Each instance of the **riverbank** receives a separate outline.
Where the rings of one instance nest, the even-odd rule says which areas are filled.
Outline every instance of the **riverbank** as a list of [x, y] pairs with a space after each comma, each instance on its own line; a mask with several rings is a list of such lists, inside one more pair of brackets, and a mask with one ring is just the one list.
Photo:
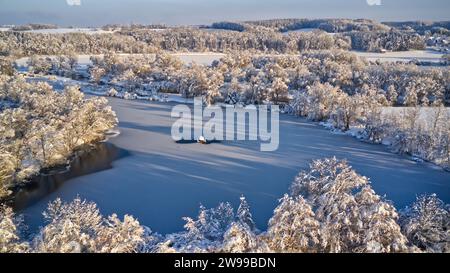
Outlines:
[[112, 162], [129, 155], [127, 151], [118, 148], [114, 145], [107, 142], [100, 142], [100, 143], [89, 145], [83, 149], [77, 151], [71, 158], [66, 165], [57, 166], [42, 171], [38, 174], [28, 179], [13, 190], [13, 193], [5, 202], [13, 207], [16, 213], [34, 204], [49, 194], [58, 190], [65, 183], [72, 179], [97, 172], [112, 168]]

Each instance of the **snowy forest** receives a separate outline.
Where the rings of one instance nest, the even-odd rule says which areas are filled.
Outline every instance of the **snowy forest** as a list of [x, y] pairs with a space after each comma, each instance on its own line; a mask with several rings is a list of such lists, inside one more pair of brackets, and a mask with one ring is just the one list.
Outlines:
[[[231, 50], [279, 53], [288, 53], [301, 52], [307, 50], [334, 49], [351, 49], [367, 51], [378, 51], [384, 49], [396, 51], [400, 51], [425, 48], [427, 38], [432, 34], [431, 30], [421, 36], [415, 31], [405, 30], [399, 27], [392, 27], [371, 21], [345, 20], [325, 21], [321, 23], [313, 21], [299, 22], [294, 20], [290, 23], [284, 21], [250, 22], [241, 24], [230, 22], [223, 22], [197, 28], [187, 26], [181, 27], [156, 29], [138, 25], [128, 27], [116, 26], [115, 31], [111, 33], [102, 33], [93, 35], [82, 33], [68, 33], [57, 35], [16, 31], [0, 32], [0, 51], [2, 55], [27, 56], [35, 54], [45, 55], [68, 54], [72, 53], [97, 54], [113, 51], [117, 53], [152, 53], [159, 50], [176, 51], [188, 51], [199, 52], [206, 51], [225, 52]], [[299, 32], [294, 31], [303, 28], [316, 28], [315, 33]], [[24, 26], [25, 30], [30, 26]], [[39, 40], [39, 44], [34, 43]]]
[[[34, 233], [29, 231], [24, 215], [13, 206], [16, 196], [34, 178], [52, 174], [58, 169], [69, 171], [73, 160], [86, 153], [95, 154], [95, 144], [106, 142], [113, 133], [120, 130], [121, 117], [111, 105], [111, 100], [144, 101], [157, 107], [165, 103], [181, 102], [190, 103], [194, 97], [202, 97], [204, 105], [241, 108], [251, 105], [278, 105], [282, 115], [328, 130], [330, 134], [345, 135], [353, 141], [378, 146], [384, 145], [389, 154], [399, 156], [410, 164], [427, 165], [446, 179], [450, 170], [450, 93], [449, 22], [379, 22], [363, 19], [276, 19], [258, 21], [220, 22], [197, 26], [136, 25], [106, 25], [95, 33], [52, 33], [58, 26], [51, 24], [35, 24], [19, 25], [0, 32], [0, 252], [37, 253], [58, 252], [109, 253], [113, 252], [142, 253], [210, 252], [219, 253], [389, 253], [450, 252], [450, 206], [446, 200], [447, 179], [443, 192], [416, 192], [416, 201], [403, 208], [396, 207], [387, 194], [375, 192], [371, 178], [364, 175], [344, 158], [314, 155], [307, 168], [296, 167], [297, 174], [273, 207], [266, 228], [258, 227], [252, 213], [253, 206], [241, 192], [238, 207], [224, 201], [210, 209], [201, 204], [197, 216], [184, 216], [184, 231], [160, 233], [131, 214], [101, 214], [101, 205], [79, 196], [74, 199], [53, 198], [42, 212], [44, 221]], [[362, 57], [359, 53], [381, 54], [426, 51], [440, 56], [437, 62], [422, 61], [412, 57], [405, 61], [380, 61]], [[163, 126], [155, 121], [154, 127], [138, 126], [125, 121], [128, 129], [155, 130]], [[209, 62], [182, 60], [193, 55], [218, 57]], [[123, 117], [140, 120], [139, 109], [129, 109], [136, 111]], [[298, 155], [281, 154], [285, 161]], [[159, 144], [146, 139], [149, 146]], [[34, 30], [50, 30], [48, 34]], [[149, 155], [161, 156], [159, 151]]]

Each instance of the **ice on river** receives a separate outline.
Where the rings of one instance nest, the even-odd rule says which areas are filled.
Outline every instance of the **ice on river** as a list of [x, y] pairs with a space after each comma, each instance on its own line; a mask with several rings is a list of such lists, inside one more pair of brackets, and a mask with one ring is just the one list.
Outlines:
[[286, 193], [291, 182], [299, 171], [306, 168], [312, 160], [334, 156], [342, 159], [346, 158], [357, 172], [371, 178], [373, 188], [379, 195], [385, 195], [399, 208], [411, 203], [419, 193], [435, 193], [447, 203], [450, 203], [450, 173], [426, 163], [418, 163], [400, 155], [391, 154], [385, 146], [365, 143], [344, 135], [334, 135], [321, 126], [302, 119], [285, 115], [280, 115], [280, 146], [276, 152], [261, 152], [259, 142], [226, 142], [201, 145], [196, 143], [182, 144], [175, 143], [170, 136], [171, 126], [174, 121], [170, 116], [171, 107], [175, 104], [109, 98], [110, 104], [116, 112], [120, 121], [119, 128], [121, 132], [119, 136], [108, 141], [131, 154], [112, 163], [113, 168], [69, 180], [56, 191], [24, 211], [32, 228], [42, 224], [41, 212], [49, 201], [59, 197], [65, 200], [71, 200], [78, 195], [89, 200], [95, 201], [104, 214], [118, 213], [118, 215], [131, 214], [137, 217], [140, 222], [161, 233], [168, 233], [182, 230], [184, 222], [180, 217], [187, 216], [196, 216], [200, 202], [209, 208], [223, 201], [230, 201], [236, 209], [241, 193], [246, 196], [250, 204], [256, 223], [260, 229], [265, 229], [279, 198]]

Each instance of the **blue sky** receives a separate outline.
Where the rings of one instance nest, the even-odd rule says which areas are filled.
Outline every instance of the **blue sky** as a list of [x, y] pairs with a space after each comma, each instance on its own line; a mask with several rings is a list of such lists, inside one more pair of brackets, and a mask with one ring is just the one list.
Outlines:
[[[52, 23], [64, 26], [97, 26], [112, 23], [164, 23], [169, 25], [188, 24], [204, 24], [224, 20], [246, 20], [276, 18], [368, 18], [380, 21], [429, 20], [450, 20], [450, 0], [445, 0], [220, 0], [81, 0], [0, 0], [0, 24]], [[370, 5], [366, 2], [374, 2], [381, 1], [381, 5]], [[81, 5], [68, 5], [77, 1], [81, 1]]]

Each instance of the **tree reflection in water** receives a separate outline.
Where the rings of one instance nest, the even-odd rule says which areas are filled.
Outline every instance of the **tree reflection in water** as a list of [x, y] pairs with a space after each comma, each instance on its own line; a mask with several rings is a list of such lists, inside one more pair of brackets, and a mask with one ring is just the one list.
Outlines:
[[70, 179], [112, 168], [112, 162], [129, 155], [128, 151], [121, 149], [110, 143], [106, 142], [102, 142], [95, 145], [93, 149], [73, 159], [70, 164], [70, 168], [56, 169], [34, 177], [24, 186], [17, 190], [11, 201], [13, 208], [17, 212], [34, 204], [47, 195], [55, 191]]

